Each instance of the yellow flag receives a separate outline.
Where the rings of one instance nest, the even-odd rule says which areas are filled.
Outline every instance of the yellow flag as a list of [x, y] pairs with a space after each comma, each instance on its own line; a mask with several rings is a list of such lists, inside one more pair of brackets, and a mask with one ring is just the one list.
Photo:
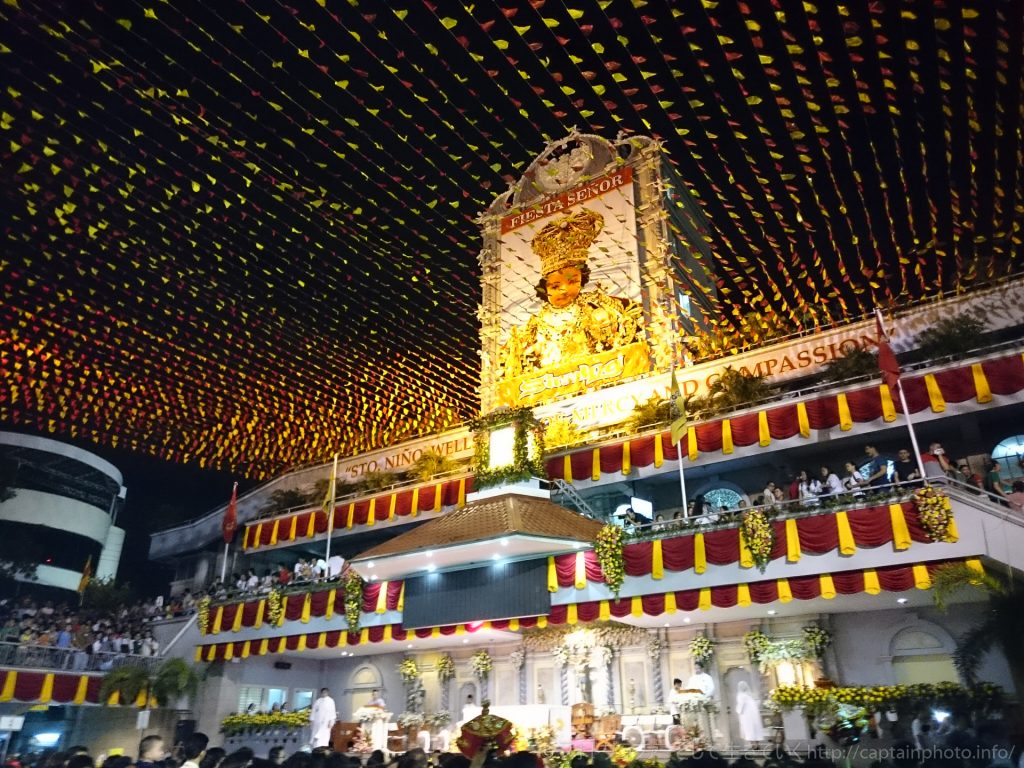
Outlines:
[[679, 415], [677, 419], [672, 423], [670, 428], [671, 432], [670, 438], [673, 445], [678, 445], [682, 437], [686, 430], [687, 423], [686, 404], [686, 400], [681, 390], [673, 367], [671, 377], [672, 401], [676, 411]]

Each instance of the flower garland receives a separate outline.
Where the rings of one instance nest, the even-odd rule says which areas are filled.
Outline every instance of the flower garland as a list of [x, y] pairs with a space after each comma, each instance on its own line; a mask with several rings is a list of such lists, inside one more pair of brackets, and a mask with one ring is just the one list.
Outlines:
[[437, 672], [438, 680], [443, 684], [448, 682], [455, 677], [455, 666], [453, 657], [449, 654], [444, 654], [438, 659], [437, 668]]
[[344, 610], [349, 633], [354, 633], [359, 631], [363, 597], [363, 580], [356, 572], [350, 571], [344, 581]]
[[744, 513], [740, 527], [740, 534], [749, 549], [753, 561], [757, 568], [763, 573], [770, 561], [775, 542], [775, 532], [767, 513], [764, 509], [754, 508]]
[[482, 649], [475, 652], [471, 658], [470, 662], [474, 675], [481, 681], [486, 680], [493, 668], [493, 662], [491, 657], [487, 650]]
[[1005, 700], [1005, 692], [1002, 687], [991, 683], [982, 683], [972, 687], [966, 687], [950, 682], [933, 684], [891, 685], [830, 688], [809, 688], [801, 686], [780, 686], [770, 693], [770, 700], [780, 709], [787, 710], [802, 706], [809, 714], [814, 715], [832, 711], [838, 704], [863, 707], [869, 711], [894, 709], [909, 711], [921, 706], [945, 709], [972, 708], [990, 711], [1000, 708]]
[[197, 623], [201, 634], [206, 634], [209, 626], [210, 597], [205, 595], [197, 601]]
[[405, 658], [398, 664], [397, 668], [403, 683], [408, 684], [418, 679], [419, 675], [419, 670], [414, 658]]
[[252, 714], [242, 713], [229, 715], [222, 720], [220, 730], [227, 736], [232, 736], [249, 730], [264, 730], [277, 728], [290, 729], [298, 729], [307, 726], [309, 721], [309, 715], [307, 711], [297, 711], [299, 712], [275, 713], [256, 713]]
[[711, 659], [714, 653], [714, 642], [702, 634], [690, 641], [689, 648], [691, 655], [696, 663], [706, 666]]
[[521, 648], [517, 648], [509, 654], [509, 660], [514, 670], [518, 673], [522, 668], [525, 661], [525, 650]]
[[928, 486], [914, 491], [913, 500], [918, 511], [919, 522], [925, 532], [933, 541], [940, 542], [953, 541], [949, 529], [953, 519], [950, 500], [944, 492], [932, 486]]
[[599, 532], [597, 536], [595, 552], [603, 573], [605, 582], [613, 593], [617, 596], [624, 580], [625, 574], [625, 568], [623, 554], [624, 540], [624, 533], [622, 528], [610, 524], [604, 526]]
[[802, 631], [803, 637], [803, 642], [807, 649], [814, 657], [819, 658], [823, 656], [825, 651], [832, 643], [832, 634], [827, 630], [817, 626], [812, 625], [810, 626], [805, 626]]
[[283, 614], [283, 601], [280, 591], [276, 589], [271, 589], [266, 598], [266, 608], [269, 621], [272, 626], [278, 625], [281, 621]]
[[[527, 406], [513, 409], [502, 408], [470, 422], [470, 428], [474, 434], [474, 487], [478, 490], [510, 482], [546, 476], [543, 458], [545, 450], [543, 425], [533, 415], [533, 410]], [[513, 453], [512, 463], [503, 467], [490, 468], [490, 431], [510, 424], [514, 426]]]
[[414, 728], [419, 729], [426, 723], [426, 717], [423, 713], [415, 712], [402, 712], [397, 719], [398, 725], [404, 729]]
[[649, 637], [647, 645], [647, 654], [649, 659], [653, 662], [657, 662], [661, 657], [665, 645], [662, 639], [656, 635], [653, 635]]
[[763, 655], [766, 653], [771, 643], [771, 641], [767, 635], [759, 630], [753, 630], [746, 633], [743, 638], [744, 645], [747, 652], [748, 658], [752, 664], [759, 664]]

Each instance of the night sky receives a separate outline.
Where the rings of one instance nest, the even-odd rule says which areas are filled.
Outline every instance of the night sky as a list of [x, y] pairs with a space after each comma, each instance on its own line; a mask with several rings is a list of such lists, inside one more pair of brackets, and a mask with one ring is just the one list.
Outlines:
[[812, 327], [932, 294], [978, 285], [1021, 268], [1024, 0], [820, 3], [774, 2], [503, 3], [353, 2], [64, 2], [22, 0], [0, 6], [3, 250], [0, 260], [0, 424], [89, 446], [127, 472], [130, 519], [153, 520], [161, 503], [195, 515], [228, 498], [232, 479], [270, 477], [290, 467], [380, 445], [400, 434], [431, 431], [476, 415], [480, 235], [475, 219], [550, 142], [577, 130], [604, 136], [654, 135], [709, 222], [718, 327], [741, 328], [747, 313], [771, 318], [782, 331]]

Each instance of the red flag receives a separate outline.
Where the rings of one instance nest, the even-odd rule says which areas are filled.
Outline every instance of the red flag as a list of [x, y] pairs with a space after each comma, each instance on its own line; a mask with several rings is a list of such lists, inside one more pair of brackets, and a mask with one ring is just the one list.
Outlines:
[[884, 381], [893, 393], [898, 392], [901, 370], [899, 364], [889, 342], [882, 323], [881, 311], [876, 309], [876, 324], [878, 340], [878, 363]]
[[223, 518], [222, 525], [223, 536], [225, 544], [230, 544], [232, 541], [238, 526], [237, 513], [237, 482], [233, 487], [232, 496]]

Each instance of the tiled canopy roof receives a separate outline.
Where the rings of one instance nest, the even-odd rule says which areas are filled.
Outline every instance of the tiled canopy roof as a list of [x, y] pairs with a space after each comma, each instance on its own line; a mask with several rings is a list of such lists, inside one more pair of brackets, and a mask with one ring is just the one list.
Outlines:
[[468, 503], [464, 508], [452, 510], [440, 517], [358, 555], [354, 561], [400, 554], [424, 548], [440, 548], [483, 541], [513, 535], [523, 535], [592, 543], [603, 525], [545, 499], [519, 494], [506, 494]]

